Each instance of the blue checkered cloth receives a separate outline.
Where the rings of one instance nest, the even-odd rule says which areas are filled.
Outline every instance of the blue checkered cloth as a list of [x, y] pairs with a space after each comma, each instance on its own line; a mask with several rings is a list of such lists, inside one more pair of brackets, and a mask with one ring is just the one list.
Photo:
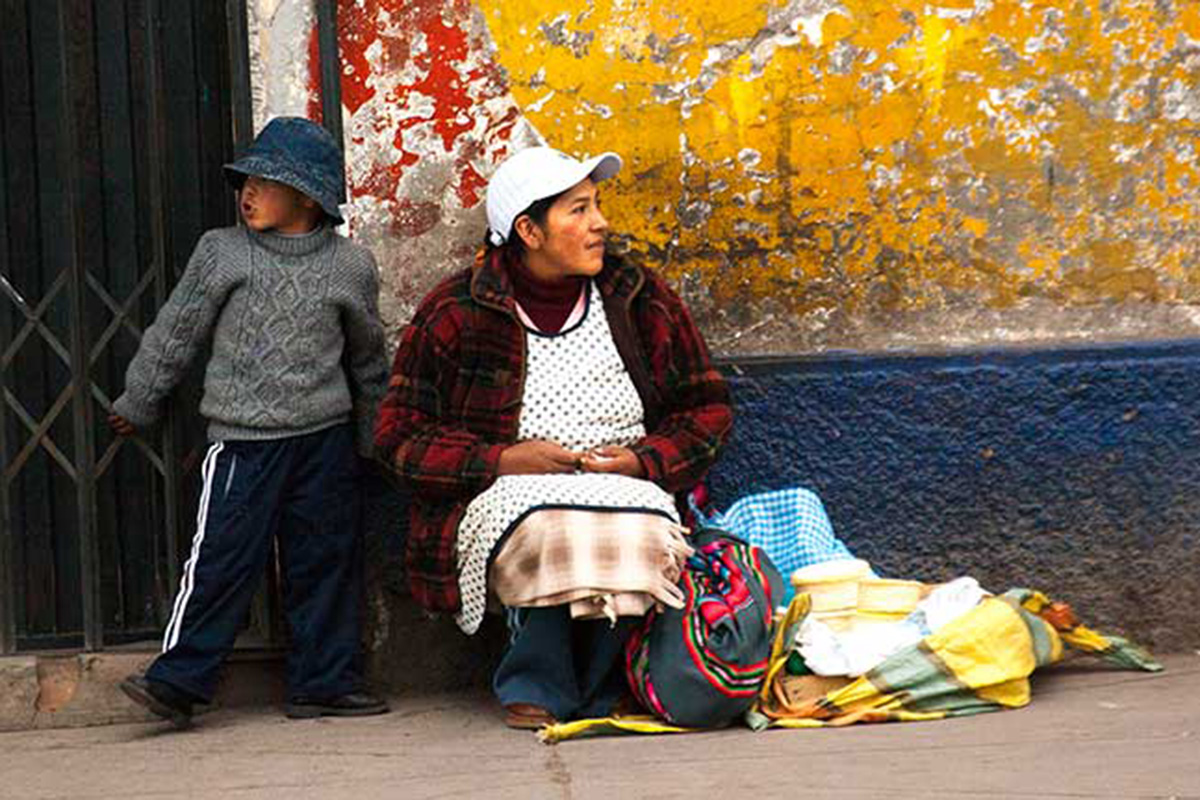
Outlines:
[[703, 525], [719, 528], [763, 550], [785, 578], [785, 593], [790, 597], [792, 591], [787, 577], [796, 569], [817, 563], [854, 558], [853, 554], [834, 534], [830, 521], [818, 496], [803, 488], [790, 488], [747, 496], [736, 501], [726, 512], [707, 515], [693, 505], [692, 510]]

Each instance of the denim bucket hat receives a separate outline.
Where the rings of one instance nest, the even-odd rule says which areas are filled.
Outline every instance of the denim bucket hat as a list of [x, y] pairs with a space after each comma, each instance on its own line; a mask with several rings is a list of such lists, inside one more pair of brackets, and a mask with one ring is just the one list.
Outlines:
[[270, 120], [243, 154], [232, 163], [224, 165], [226, 180], [238, 190], [247, 176], [256, 176], [280, 182], [296, 189], [315, 201], [336, 224], [344, 223], [338, 206], [346, 202], [344, 161], [342, 153], [331, 134], [323, 127], [303, 117], [277, 117]]

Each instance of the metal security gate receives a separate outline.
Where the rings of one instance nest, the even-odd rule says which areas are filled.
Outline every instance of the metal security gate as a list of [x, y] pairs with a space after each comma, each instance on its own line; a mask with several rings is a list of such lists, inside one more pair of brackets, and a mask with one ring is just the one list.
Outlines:
[[233, 153], [235, 137], [249, 136], [244, 0], [0, 0], [0, 576], [0, 654], [62, 647], [91, 649], [159, 636], [177, 580], [180, 549], [190, 537], [198, 461], [204, 437], [194, 384], [178, 392], [163, 424], [128, 441], [114, 436], [105, 423], [141, 334], [171, 290], [200, 232], [233, 221], [233, 205], [219, 168]]

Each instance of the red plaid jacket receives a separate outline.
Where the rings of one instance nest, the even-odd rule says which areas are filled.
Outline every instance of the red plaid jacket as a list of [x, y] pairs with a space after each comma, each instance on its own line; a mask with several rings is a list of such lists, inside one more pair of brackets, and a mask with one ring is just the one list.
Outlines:
[[[516, 440], [525, 376], [525, 333], [516, 316], [510, 280], [498, 250], [481, 265], [443, 280], [423, 301], [401, 338], [386, 394], [376, 420], [375, 441], [379, 454], [411, 489], [411, 518], [405, 557], [408, 580], [415, 599], [430, 611], [454, 611], [459, 607], [455, 549], [457, 527], [468, 503], [495, 480], [500, 452]], [[648, 478], [672, 493], [686, 492], [703, 478], [732, 428], [732, 410], [728, 386], [710, 361], [708, 350], [683, 303], [659, 276], [611, 256], [596, 279], [617, 348], [644, 404], [647, 436], [633, 445]]]

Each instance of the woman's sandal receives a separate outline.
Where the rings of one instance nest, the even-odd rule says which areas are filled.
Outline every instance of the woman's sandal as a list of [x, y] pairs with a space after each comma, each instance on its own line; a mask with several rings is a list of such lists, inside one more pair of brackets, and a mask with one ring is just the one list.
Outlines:
[[511, 728], [525, 730], [537, 730], [547, 725], [555, 724], [557, 721], [549, 711], [542, 707], [536, 705], [523, 703], [514, 703], [505, 706], [505, 724]]
[[636, 697], [627, 693], [622, 696], [616, 703], [610, 713], [611, 717], [620, 717], [641, 716], [649, 713]]

